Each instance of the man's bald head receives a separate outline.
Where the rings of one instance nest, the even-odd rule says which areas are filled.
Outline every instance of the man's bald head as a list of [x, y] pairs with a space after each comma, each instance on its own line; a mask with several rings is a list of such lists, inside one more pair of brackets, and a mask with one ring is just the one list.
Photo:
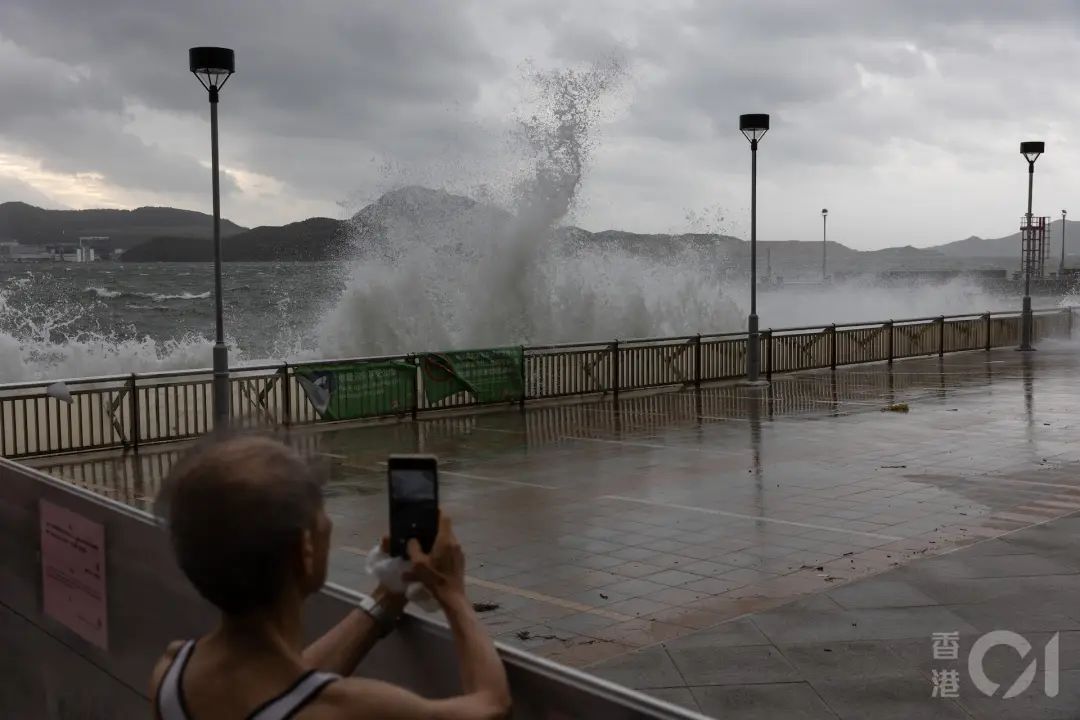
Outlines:
[[158, 499], [159, 515], [166, 518], [178, 564], [201, 594], [226, 614], [240, 614], [272, 606], [284, 593], [291, 569], [296, 567], [303, 531], [314, 529], [322, 506], [320, 484], [309, 466], [297, 452], [276, 440], [258, 436], [239, 436], [202, 446], [190, 453], [170, 473]]

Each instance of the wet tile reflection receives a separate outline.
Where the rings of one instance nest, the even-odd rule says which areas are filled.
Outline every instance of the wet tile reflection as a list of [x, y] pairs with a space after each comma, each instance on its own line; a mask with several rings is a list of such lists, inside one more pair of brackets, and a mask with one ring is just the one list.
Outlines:
[[[468, 548], [474, 597], [498, 606], [483, 618], [501, 640], [573, 664], [587, 664], [714, 625], [723, 620], [910, 561], [1080, 509], [1074, 403], [1080, 381], [1073, 350], [1047, 346], [1034, 355], [999, 350], [779, 377], [764, 390], [735, 385], [622, 397], [616, 406], [607, 399], [375, 426], [326, 428], [295, 433], [292, 441], [329, 465], [328, 506], [336, 522], [332, 577], [340, 583], [366, 587], [362, 554], [386, 527], [383, 462], [388, 452], [428, 451], [440, 456], [443, 500]], [[50, 458], [32, 462], [53, 474], [137, 507], [147, 507], [178, 449], [165, 446], [133, 456]], [[907, 403], [908, 413], [883, 411], [894, 403]]]

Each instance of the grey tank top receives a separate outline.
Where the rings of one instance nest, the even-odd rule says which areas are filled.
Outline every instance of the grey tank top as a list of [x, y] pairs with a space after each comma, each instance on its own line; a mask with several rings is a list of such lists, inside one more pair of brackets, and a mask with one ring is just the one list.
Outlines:
[[[290, 688], [264, 703], [247, 716], [246, 720], [287, 720], [293, 717], [328, 685], [340, 678], [336, 674], [311, 671], [300, 676]], [[187, 641], [177, 654], [162, 680], [158, 691], [157, 704], [161, 720], [193, 720], [187, 709], [181, 683], [181, 679], [195, 646], [195, 641]]]

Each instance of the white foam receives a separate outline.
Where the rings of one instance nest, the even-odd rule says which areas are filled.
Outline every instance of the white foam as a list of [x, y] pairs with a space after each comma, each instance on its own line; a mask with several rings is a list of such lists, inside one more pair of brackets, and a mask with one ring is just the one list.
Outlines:
[[96, 294], [95, 295], [100, 298], [115, 298], [120, 296], [123, 292], [108, 289], [97, 286], [91, 286], [84, 289], [84, 292]]

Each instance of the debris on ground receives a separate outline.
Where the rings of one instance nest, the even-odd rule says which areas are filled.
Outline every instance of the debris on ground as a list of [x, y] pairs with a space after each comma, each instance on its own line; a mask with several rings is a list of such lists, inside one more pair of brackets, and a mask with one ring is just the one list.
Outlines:
[[909, 405], [905, 402], [904, 402], [890, 404], [881, 411], [886, 412], [906, 413], [909, 412]]
[[516, 637], [521, 641], [538, 640], [563, 640], [555, 635], [548, 635], [534, 634], [527, 630], [521, 630], [516, 633]]
[[609, 596], [601, 592], [599, 595], [601, 599], [609, 599]]
[[898, 465], [883, 465], [878, 468], [880, 469], [906, 469], [908, 465], [904, 464]]
[[490, 612], [499, 609], [500, 605], [498, 603], [486, 602], [473, 602], [473, 610], [478, 613]]

